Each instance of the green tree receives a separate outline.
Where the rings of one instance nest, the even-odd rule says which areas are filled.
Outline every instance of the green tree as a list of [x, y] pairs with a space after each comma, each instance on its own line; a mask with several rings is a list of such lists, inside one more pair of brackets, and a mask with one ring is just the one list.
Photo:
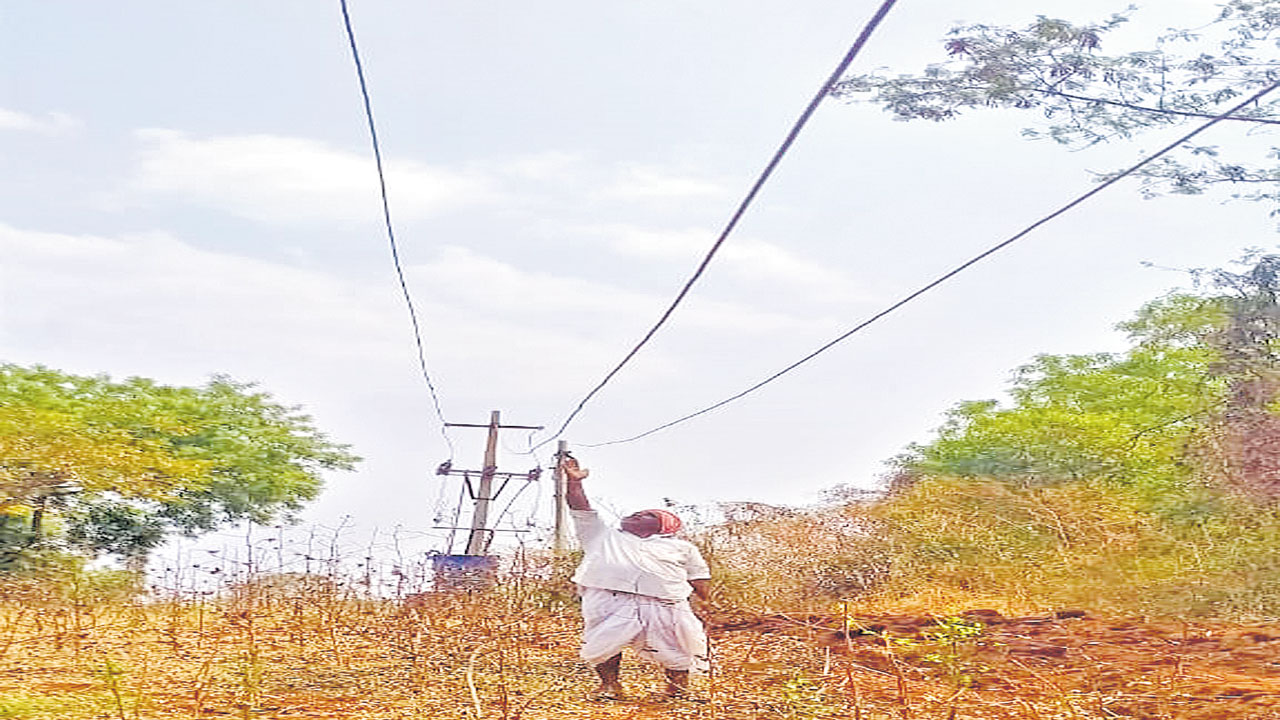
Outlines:
[[1280, 500], [1280, 416], [1275, 412], [1280, 391], [1280, 287], [1280, 256], [1262, 254], [1256, 251], [1245, 258], [1254, 261], [1244, 273], [1219, 270], [1202, 273], [1212, 287], [1229, 293], [1221, 299], [1228, 317], [1204, 339], [1219, 355], [1209, 371], [1225, 381], [1225, 399], [1200, 438], [1200, 464], [1225, 484], [1240, 492], [1265, 500]]
[[1101, 480], [1150, 492], [1153, 497], [1188, 489], [1199, 479], [1266, 500], [1280, 499], [1280, 415], [1276, 414], [1280, 386], [1280, 256], [1250, 252], [1240, 262], [1245, 270], [1201, 270], [1194, 273], [1204, 293], [1175, 293], [1146, 304], [1131, 321], [1121, 324], [1133, 343], [1127, 352], [1084, 355], [1042, 355], [1015, 373], [1008, 404], [991, 400], [964, 402], [953, 409], [931, 443], [913, 446], [897, 461], [907, 476], [994, 477], [1024, 486], [1048, 485], [1085, 480]]
[[[974, 110], [993, 109], [1032, 111], [1037, 118], [1036, 125], [1023, 131], [1030, 138], [1048, 138], [1073, 148], [1133, 137], [1148, 130], [1204, 121], [1280, 78], [1280, 0], [1229, 0], [1204, 26], [1191, 30], [1174, 30], [1153, 38], [1149, 49], [1111, 55], [1102, 51], [1108, 34], [1130, 20], [1133, 10], [1090, 25], [1041, 16], [1021, 29], [980, 24], [956, 27], [942, 43], [947, 58], [914, 74], [873, 73], [846, 78], [833, 88], [833, 95], [852, 100], [864, 98], [882, 105], [898, 119], [945, 121]], [[1275, 203], [1280, 213], [1280, 147], [1265, 155], [1252, 148], [1240, 157], [1212, 146], [1197, 146], [1161, 159], [1140, 171], [1147, 193], [1198, 194], [1213, 186], [1230, 186], [1233, 196]], [[1255, 130], [1280, 125], [1280, 92], [1230, 118]]]
[[1212, 408], [1220, 386], [1208, 373], [1208, 354], [1203, 347], [1175, 348], [1140, 344], [1126, 354], [1042, 355], [1016, 372], [1010, 403], [1004, 407], [994, 400], [963, 402], [951, 411], [933, 443], [912, 447], [899, 461], [911, 473], [927, 475], [1000, 478], [1023, 485], [1044, 485], [1098, 478], [1155, 489], [1181, 484], [1189, 477], [1182, 460], [1188, 439]]
[[[137, 559], [173, 532], [196, 534], [239, 519], [266, 522], [294, 513], [320, 492], [323, 470], [350, 470], [358, 460], [342, 445], [333, 443], [314, 427], [310, 418], [247, 385], [220, 376], [199, 387], [166, 386], [140, 377], [117, 381], [105, 376], [77, 376], [42, 367], [0, 366], [0, 514], [5, 517], [0, 543], [11, 562], [24, 548], [56, 540], [91, 553], [110, 553]], [[26, 524], [26, 534], [12, 532], [16, 524]]]

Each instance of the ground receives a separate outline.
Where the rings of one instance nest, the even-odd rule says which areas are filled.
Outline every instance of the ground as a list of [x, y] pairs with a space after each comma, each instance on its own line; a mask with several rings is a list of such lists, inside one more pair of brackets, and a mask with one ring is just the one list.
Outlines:
[[828, 614], [722, 614], [710, 618], [714, 671], [696, 680], [698, 702], [656, 703], [646, 696], [660, 688], [660, 673], [628, 656], [625, 668], [632, 701], [600, 703], [587, 700], [593, 675], [575, 659], [577, 624], [572, 603], [536, 596], [420, 596], [410, 603], [329, 595], [50, 606], [10, 602], [0, 608], [0, 717], [65, 720], [207, 718], [501, 718], [505, 720], [699, 718], [746, 720], [782, 718], [932, 719], [1177, 718], [1280, 719], [1280, 624], [1148, 621], [1097, 617], [1075, 610], [1009, 619], [990, 609], [938, 615], [868, 614], [852, 603]]

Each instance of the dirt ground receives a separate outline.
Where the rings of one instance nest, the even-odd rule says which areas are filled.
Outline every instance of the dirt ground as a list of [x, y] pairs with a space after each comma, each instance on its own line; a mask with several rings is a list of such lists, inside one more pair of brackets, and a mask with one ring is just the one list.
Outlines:
[[951, 615], [775, 615], [712, 618], [714, 670], [696, 681], [698, 702], [654, 703], [647, 695], [659, 688], [659, 673], [628, 658], [624, 670], [632, 699], [603, 703], [588, 701], [593, 675], [575, 659], [576, 622], [570, 609], [555, 613], [460, 605], [408, 611], [379, 605], [320, 605], [301, 602], [248, 611], [232, 608], [130, 608], [45, 618], [17, 607], [0, 612], [0, 717], [45, 720], [215, 718], [501, 718], [508, 720], [591, 718], [639, 719], [685, 717], [749, 720], [788, 718], [1004, 719], [1109, 718], [1280, 720], [1280, 624], [1144, 622], [1061, 611], [1052, 615], [1007, 618], [986, 609]]
[[[921, 717], [1027, 718], [1042, 717], [1225, 719], [1280, 718], [1280, 625], [1162, 622], [1088, 617], [1087, 612], [1066, 610], [1049, 615], [1007, 618], [992, 610], [972, 610], [953, 618], [922, 615], [853, 616], [847, 622], [825, 617], [776, 617], [724, 625], [720, 633], [796, 633], [797, 622], [807, 626], [811, 642], [831, 649], [834, 667], [852, 666], [842, 690], [849, 694], [859, 682], [874, 692], [873, 704], [884, 712], [885, 694], [895, 696], [898, 716], [908, 716], [916, 698], [933, 711]], [[938, 698], [940, 681], [956, 689], [950, 698]]]

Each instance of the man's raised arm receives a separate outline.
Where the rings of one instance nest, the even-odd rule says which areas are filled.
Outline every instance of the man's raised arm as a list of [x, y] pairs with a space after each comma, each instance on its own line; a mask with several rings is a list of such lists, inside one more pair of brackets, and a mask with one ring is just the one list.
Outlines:
[[580, 468], [576, 459], [566, 455], [562, 460], [560, 466], [566, 482], [566, 501], [571, 510], [592, 510], [591, 506], [581, 483], [589, 474], [589, 470]]

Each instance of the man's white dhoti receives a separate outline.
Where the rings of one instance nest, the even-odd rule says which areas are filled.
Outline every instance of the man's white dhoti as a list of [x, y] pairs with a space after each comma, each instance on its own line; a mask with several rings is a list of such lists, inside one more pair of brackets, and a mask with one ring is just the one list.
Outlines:
[[639, 656], [652, 660], [668, 670], [684, 671], [691, 670], [706, 671], [708, 667], [708, 652], [707, 639], [701, 622], [693, 612], [687, 600], [667, 600], [649, 596], [591, 587], [582, 587], [582, 607], [584, 626], [581, 658], [593, 667], [609, 659], [628, 646], [634, 647]]

